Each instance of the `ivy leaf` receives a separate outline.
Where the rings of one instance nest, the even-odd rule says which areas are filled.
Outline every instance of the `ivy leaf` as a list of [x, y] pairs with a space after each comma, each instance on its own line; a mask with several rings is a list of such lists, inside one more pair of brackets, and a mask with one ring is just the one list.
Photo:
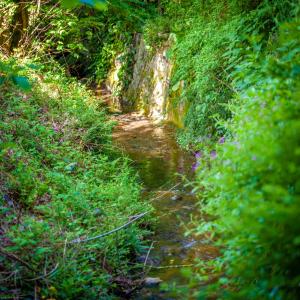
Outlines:
[[28, 90], [32, 87], [31, 86], [27, 77], [23, 76], [13, 76], [12, 79], [15, 84], [24, 90]]

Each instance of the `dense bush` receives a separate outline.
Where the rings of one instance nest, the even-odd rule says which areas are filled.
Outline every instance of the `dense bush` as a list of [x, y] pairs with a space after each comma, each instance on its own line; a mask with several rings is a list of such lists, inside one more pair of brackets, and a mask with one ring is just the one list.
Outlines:
[[[223, 255], [213, 263], [216, 273], [221, 275], [216, 287], [220, 299], [299, 299], [300, 295], [299, 285], [300, 281], [299, 265], [300, 259], [300, 224], [298, 219], [300, 212], [300, 174], [299, 170], [300, 158], [300, 104], [299, 100], [300, 94], [300, 21], [282, 24], [279, 37], [269, 44], [266, 54], [254, 44], [251, 50], [245, 50], [245, 58], [237, 67], [233, 75], [235, 85], [240, 91], [229, 108], [233, 116], [231, 120], [221, 125], [226, 128], [227, 136], [221, 140], [214, 155], [210, 158], [210, 167], [200, 166], [198, 172], [200, 185], [204, 188], [202, 205], [205, 212], [214, 217], [212, 221], [204, 223], [198, 228], [199, 232], [212, 234], [213, 239], [217, 239]], [[208, 289], [205, 299], [211, 294], [211, 288]]]
[[[137, 1], [85, 1], [81, 6], [78, 0], [66, 1], [17, 1], [5, 0], [0, 2], [0, 107], [0, 160], [0, 211], [1, 217], [0, 226], [1, 252], [0, 265], [0, 297], [40, 297], [66, 299], [84, 298], [89, 299], [110, 299], [114, 289], [122, 290], [122, 285], [116, 286], [115, 281], [126, 277], [130, 269], [129, 264], [142, 246], [142, 237], [148, 231], [140, 229], [137, 222], [113, 235], [83, 243], [72, 245], [71, 241], [77, 238], [83, 239], [106, 232], [127, 222], [132, 216], [149, 209], [149, 205], [139, 201], [139, 185], [126, 159], [111, 146], [112, 123], [108, 120], [102, 104], [84, 86], [67, 76], [74, 76], [88, 83], [104, 81], [115, 56], [125, 51], [123, 58], [126, 62], [119, 77], [129, 80], [130, 52], [125, 50], [130, 45], [134, 31], [138, 30], [148, 14], [144, 3]], [[39, 61], [36, 65], [30, 61]]]
[[139, 188], [135, 177], [126, 160], [115, 153], [111, 146], [111, 135], [112, 123], [107, 120], [100, 102], [87, 91], [84, 86], [64, 76], [61, 68], [52, 63], [52, 67], [37, 65], [38, 70], [23, 68], [23, 74], [31, 79], [32, 86], [29, 91], [19, 90], [8, 81], [0, 86], [0, 148], [0, 186], [1, 190], [0, 209], [0, 234], [1, 244], [0, 268], [1, 272], [0, 297], [18, 297], [19, 292], [29, 297], [36, 293], [47, 298], [70, 299], [80, 298], [89, 299], [110, 299], [109, 295], [115, 286], [113, 282], [116, 276], [124, 276], [129, 269], [128, 262], [142, 246], [141, 239], [145, 231], [140, 229], [137, 222], [113, 235], [81, 244], [69, 244], [74, 239], [91, 237], [115, 228], [127, 222], [129, 217], [148, 210], [149, 206], [139, 200]]
[[[68, 69], [71, 74], [80, 78], [93, 79], [99, 81], [104, 80], [116, 56], [129, 48], [132, 40], [133, 32], [139, 28], [139, 22], [121, 14], [117, 11], [115, 7], [111, 7], [106, 11], [97, 12], [93, 10], [86, 8], [77, 9], [72, 11], [66, 11], [60, 7], [56, 7], [52, 14], [52, 18], [46, 18], [44, 22], [44, 26], [49, 28], [42, 39], [43, 45], [42, 52], [48, 52], [56, 57], [60, 63]], [[45, 8], [45, 15], [50, 8]], [[41, 40], [40, 36], [37, 41]]]
[[[89, 5], [76, 5], [80, 0], [68, 1], [46, 2], [39, 6], [33, 0], [24, 3], [14, 2], [10, 0], [3, 0], [0, 4], [0, 22], [1, 26], [0, 35], [0, 43], [1, 51], [11, 54], [15, 52], [24, 57], [37, 56], [46, 60], [51, 54], [72, 76], [89, 81], [95, 81], [100, 82], [106, 79], [107, 73], [117, 55], [126, 51], [130, 47], [134, 33], [140, 30], [144, 21], [152, 10], [152, 5], [130, 0], [105, 2], [100, 0], [81, 2]], [[99, 10], [95, 9], [100, 2], [105, 6]], [[16, 42], [12, 42], [14, 35], [16, 35]], [[128, 56], [124, 55], [124, 59], [126, 63]], [[21, 10], [21, 17], [17, 14]], [[126, 80], [127, 69], [124, 76]], [[22, 23], [22, 28], [17, 27]], [[26, 16], [25, 21], [22, 16]]]
[[300, 298], [299, 283], [299, 270], [300, 252], [299, 243], [300, 227], [296, 217], [300, 214], [299, 179], [299, 125], [300, 67], [299, 20], [299, 1], [190, 1], [163, 1], [160, 17], [148, 22], [145, 31], [146, 40], [151, 46], [163, 42], [164, 33], [172, 34], [175, 42], [169, 54], [174, 66], [171, 83], [175, 89], [179, 82], [184, 83], [183, 92], [175, 101], [189, 103], [189, 109], [185, 119], [185, 128], [179, 135], [179, 142], [185, 146], [191, 145], [198, 150], [198, 182], [196, 187], [202, 200], [203, 213], [210, 216], [206, 222], [197, 227], [197, 231], [207, 237], [210, 242], [216, 240], [222, 254], [218, 259], [199, 264], [201, 272], [197, 280], [191, 277], [191, 285], [196, 286], [201, 281], [219, 278], [215, 284], [210, 284], [199, 293], [199, 299], [207, 299], [214, 296], [219, 299], [296, 299]]
[[158, 18], [148, 21], [145, 31], [145, 38], [150, 45], [157, 45], [163, 38], [165, 33], [172, 34], [175, 42], [169, 53], [170, 58], [174, 65], [171, 84], [175, 89], [182, 81], [184, 87], [180, 96], [173, 105], [183, 102], [188, 104], [189, 109], [185, 118], [185, 129], [179, 136], [179, 140], [182, 145], [194, 144], [197, 139], [209, 136], [221, 136], [225, 129], [217, 125], [217, 120], [226, 120], [232, 115], [226, 104], [230, 101], [237, 88], [232, 86], [232, 73], [234, 65], [243, 59], [244, 53], [240, 51], [240, 45], [244, 49], [250, 47], [249, 40], [252, 34], [262, 37], [259, 45], [262, 51], [268, 42], [277, 31], [279, 23], [293, 16], [297, 7], [298, 1], [283, 1], [279, 0], [269, 1], [199, 1], [189, 0], [180, 2], [174, 1], [162, 1], [163, 14]]

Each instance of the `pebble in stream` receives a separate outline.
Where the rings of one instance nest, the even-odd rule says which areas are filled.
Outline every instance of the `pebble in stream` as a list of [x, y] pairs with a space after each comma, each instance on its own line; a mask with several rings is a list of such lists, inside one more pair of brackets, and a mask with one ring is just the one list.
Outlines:
[[[181, 222], [188, 226], [191, 213], [195, 213], [196, 196], [183, 186], [182, 180], [178, 174], [182, 175], [189, 179], [193, 178], [192, 166], [194, 162], [193, 156], [179, 148], [174, 137], [174, 131], [170, 126], [154, 124], [146, 118], [135, 113], [115, 117], [118, 123], [113, 134], [114, 142], [126, 152], [134, 162], [144, 185], [144, 197], [151, 198], [158, 217], [159, 223], [153, 237], [153, 247], [147, 260], [147, 264], [154, 266], [148, 275], [149, 281], [156, 281], [148, 284], [130, 299], [142, 300], [175, 299], [182, 299], [182, 297], [160, 291], [159, 282], [176, 283], [183, 286], [187, 279], [181, 274], [181, 268], [174, 267], [178, 265], [193, 265], [195, 257], [207, 259], [217, 256], [216, 248], [204, 244], [192, 237], [188, 238], [184, 236], [185, 229], [181, 226]], [[138, 260], [144, 262], [148, 253], [144, 253]]]

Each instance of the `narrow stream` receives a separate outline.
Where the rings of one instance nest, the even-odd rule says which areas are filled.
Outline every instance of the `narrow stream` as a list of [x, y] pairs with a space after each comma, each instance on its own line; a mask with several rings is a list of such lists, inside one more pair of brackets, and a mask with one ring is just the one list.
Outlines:
[[186, 237], [184, 233], [189, 225], [191, 216], [197, 212], [196, 204], [197, 200], [191, 189], [185, 186], [183, 177], [192, 180], [194, 175], [192, 169], [194, 158], [191, 154], [180, 149], [177, 144], [174, 135], [174, 130], [168, 125], [155, 125], [148, 119], [135, 113], [118, 116], [114, 119], [118, 122], [113, 135], [115, 144], [123, 149], [134, 162], [135, 166], [139, 173], [144, 187], [143, 197], [152, 202], [158, 218], [158, 224], [152, 239], [152, 248], [147, 258], [148, 251], [140, 257], [141, 264], [147, 259], [147, 265], [152, 266], [148, 275], [150, 282], [136, 295], [131, 298], [136, 300], [149, 299], [183, 299], [171, 293], [161, 291], [158, 284], [150, 281], [160, 281], [170, 284], [184, 285], [188, 281], [181, 273], [183, 266], [193, 265], [195, 257], [206, 260], [216, 256], [215, 248], [204, 243], [194, 237]]

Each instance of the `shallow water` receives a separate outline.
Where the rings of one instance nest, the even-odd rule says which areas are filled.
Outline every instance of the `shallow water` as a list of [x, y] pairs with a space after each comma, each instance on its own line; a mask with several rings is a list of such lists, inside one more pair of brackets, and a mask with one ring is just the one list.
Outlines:
[[[155, 125], [148, 119], [135, 113], [114, 117], [118, 123], [113, 134], [114, 142], [125, 151], [133, 161], [142, 181], [144, 188], [143, 196], [151, 201], [155, 209], [159, 221], [152, 239], [152, 247], [147, 258], [148, 251], [141, 255], [140, 262], [146, 262], [149, 269], [148, 277], [157, 278], [168, 284], [175, 283], [179, 286], [187, 284], [187, 279], [182, 274], [183, 266], [193, 265], [195, 257], [206, 260], [216, 256], [216, 249], [202, 242], [200, 238], [190, 236], [186, 237], [184, 233], [189, 225], [191, 217], [197, 213], [196, 205], [197, 201], [196, 196], [191, 192], [192, 188], [186, 186], [186, 180], [193, 180], [192, 166], [195, 158], [189, 153], [180, 149], [177, 144], [174, 135], [174, 130], [168, 125]], [[177, 296], [172, 293], [162, 292], [157, 284], [143, 288], [130, 299], [152, 299], [182, 299], [182, 296]]]

